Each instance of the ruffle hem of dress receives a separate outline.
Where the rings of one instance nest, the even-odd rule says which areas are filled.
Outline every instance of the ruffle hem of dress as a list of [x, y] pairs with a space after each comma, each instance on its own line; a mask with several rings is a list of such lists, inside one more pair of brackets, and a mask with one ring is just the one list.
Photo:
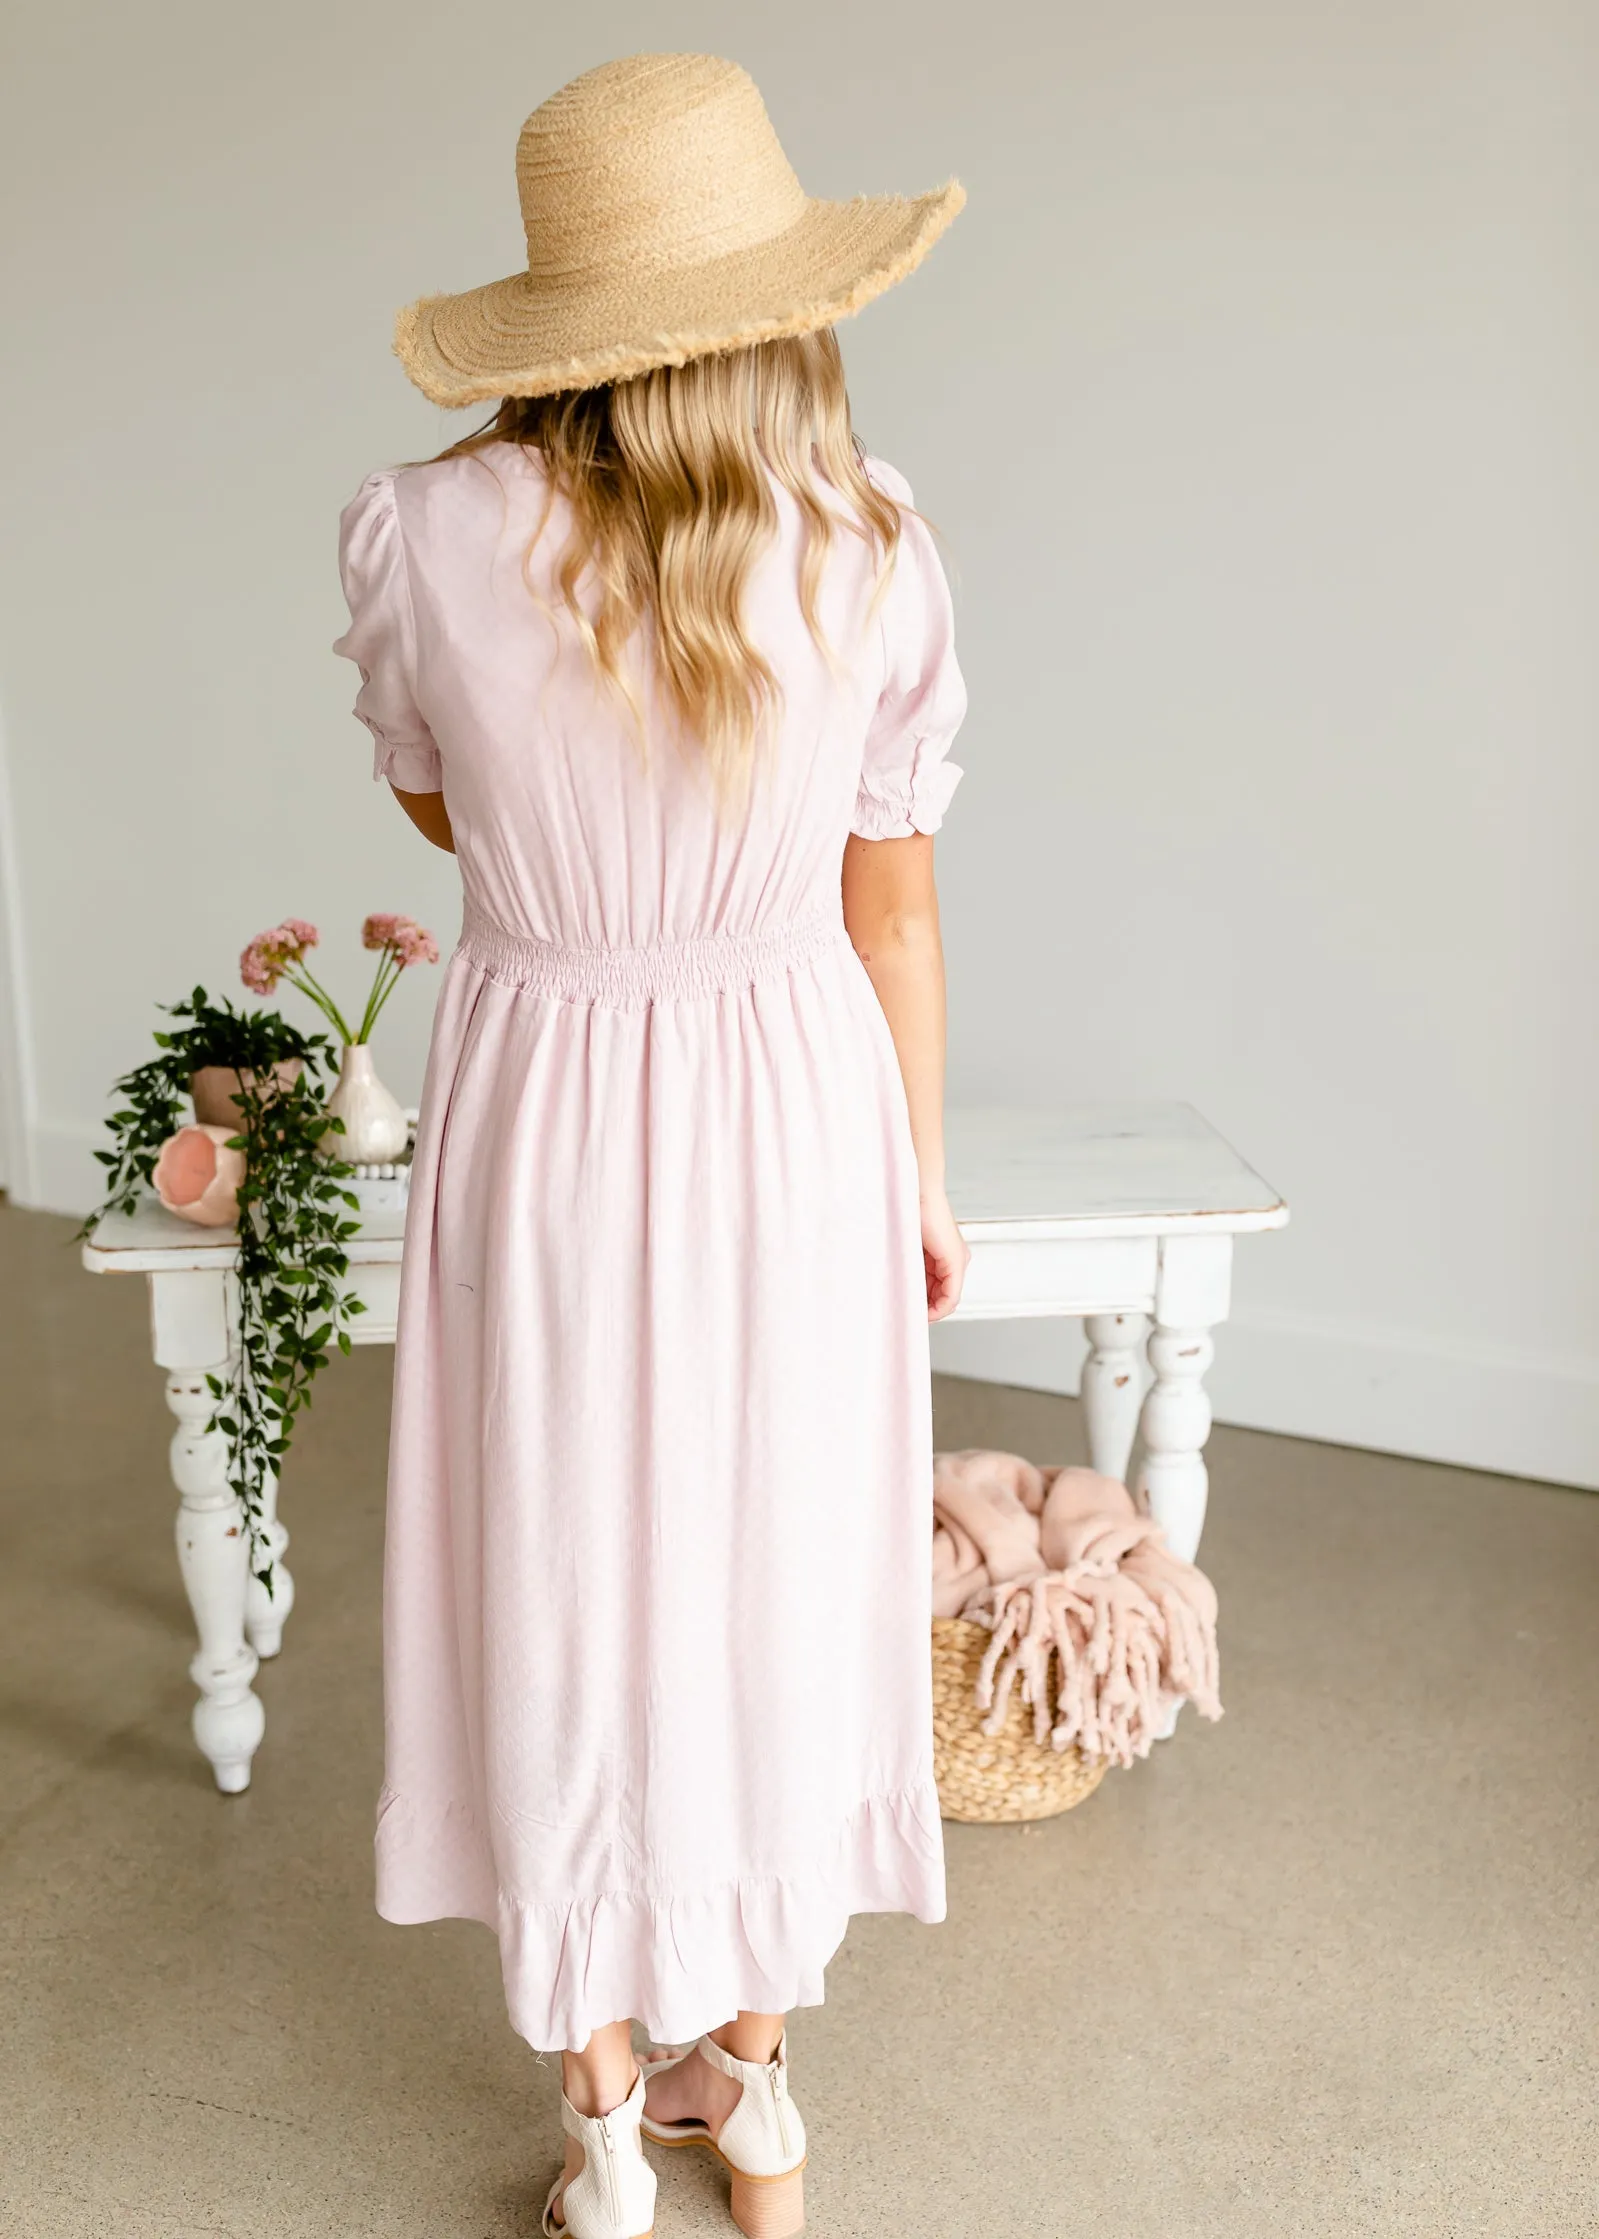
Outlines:
[[[824, 2003], [824, 1968], [842, 1943], [853, 1913], [903, 1911], [932, 1926], [945, 1918], [945, 1881], [938, 1797], [930, 1774], [924, 1785], [866, 1801], [850, 1818], [804, 1880], [776, 1875], [665, 1893], [626, 1889], [566, 1903], [537, 1904], [512, 1897], [495, 1886], [481, 1830], [465, 1807], [428, 1833], [395, 1792], [386, 1790], [379, 1805], [379, 1860], [387, 1839], [402, 1845], [414, 1893], [420, 1857], [433, 1850], [442, 1884], [405, 1909], [380, 1904], [384, 1917], [401, 1926], [450, 1917], [476, 1920], [497, 1932], [510, 2025], [539, 2052], [581, 2048], [597, 2028], [630, 2016], [658, 2043], [688, 2043], [742, 2011], [778, 2013]], [[463, 1853], [469, 1846], [485, 1859], [482, 1885], [467, 1891], [458, 1883]]]

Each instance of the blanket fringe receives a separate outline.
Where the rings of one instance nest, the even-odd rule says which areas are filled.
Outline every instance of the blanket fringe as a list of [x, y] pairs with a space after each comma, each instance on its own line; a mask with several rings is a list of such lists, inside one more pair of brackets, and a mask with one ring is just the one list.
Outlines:
[[1035, 1531], [1060, 1565], [1030, 1573], [981, 1584], [958, 1613], [991, 1631], [974, 1687], [987, 1735], [1000, 1733], [1015, 1688], [1031, 1708], [1036, 1742], [1126, 1766], [1147, 1755], [1184, 1699], [1210, 1720], [1221, 1717], [1215, 1593], [1201, 1572], [1170, 1554], [1159, 1526], [1138, 1514], [1124, 1486], [1081, 1469], [1042, 1473], [1043, 1500], [1020, 1473], [1031, 1468], [1010, 1455], [967, 1454], [935, 1458], [935, 1494], [942, 1522], [957, 1523], [984, 1552], [1004, 1544], [1007, 1560], [1015, 1560], [1018, 1529]]

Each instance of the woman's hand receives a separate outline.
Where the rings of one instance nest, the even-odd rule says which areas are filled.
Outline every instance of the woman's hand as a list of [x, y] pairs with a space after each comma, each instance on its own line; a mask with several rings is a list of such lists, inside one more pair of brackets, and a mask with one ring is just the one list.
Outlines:
[[943, 1186], [944, 978], [931, 835], [916, 833], [908, 837], [869, 842], [853, 835], [846, 846], [842, 874], [843, 913], [848, 933], [875, 990], [889, 1026], [905, 1090], [912, 1145], [920, 1178], [921, 1227], [929, 1321], [938, 1321], [955, 1311], [971, 1253], [958, 1229]]
[[922, 1191], [920, 1205], [929, 1322], [946, 1318], [958, 1304], [971, 1251], [960, 1231], [943, 1189]]

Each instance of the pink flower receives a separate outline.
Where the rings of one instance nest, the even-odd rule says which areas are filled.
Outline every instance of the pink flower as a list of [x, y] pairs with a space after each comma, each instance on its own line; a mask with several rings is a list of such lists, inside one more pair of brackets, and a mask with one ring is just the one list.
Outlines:
[[402, 969], [418, 962], [436, 963], [440, 957], [437, 942], [433, 935], [410, 918], [392, 913], [373, 913], [366, 918], [362, 930], [362, 945], [369, 950], [391, 950]]
[[272, 992], [283, 973], [292, 965], [299, 962], [307, 951], [318, 944], [319, 935], [316, 927], [301, 919], [288, 919], [254, 937], [240, 955], [241, 978], [248, 989], [262, 995]]
[[246, 988], [260, 995], [269, 994], [276, 986], [279, 973], [267, 952], [265, 936], [256, 936], [241, 954], [240, 963], [241, 977]]

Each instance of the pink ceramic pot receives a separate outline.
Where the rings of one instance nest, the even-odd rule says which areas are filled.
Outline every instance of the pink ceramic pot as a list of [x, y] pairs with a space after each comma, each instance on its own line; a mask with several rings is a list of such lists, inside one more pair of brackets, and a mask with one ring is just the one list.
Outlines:
[[[224, 1065], [211, 1065], [199, 1069], [191, 1075], [191, 1092], [197, 1121], [205, 1125], [228, 1127], [230, 1132], [237, 1132], [240, 1119], [237, 1091], [241, 1084], [253, 1086], [258, 1076], [251, 1070], [240, 1071]], [[293, 1057], [282, 1061], [272, 1068], [271, 1079], [278, 1089], [288, 1088], [303, 1070], [303, 1059]]]
[[224, 1227], [233, 1225], [237, 1216], [237, 1195], [247, 1167], [243, 1153], [227, 1146], [236, 1129], [226, 1125], [191, 1125], [181, 1128], [161, 1146], [153, 1174], [154, 1187], [162, 1205], [181, 1218], [203, 1226]]

